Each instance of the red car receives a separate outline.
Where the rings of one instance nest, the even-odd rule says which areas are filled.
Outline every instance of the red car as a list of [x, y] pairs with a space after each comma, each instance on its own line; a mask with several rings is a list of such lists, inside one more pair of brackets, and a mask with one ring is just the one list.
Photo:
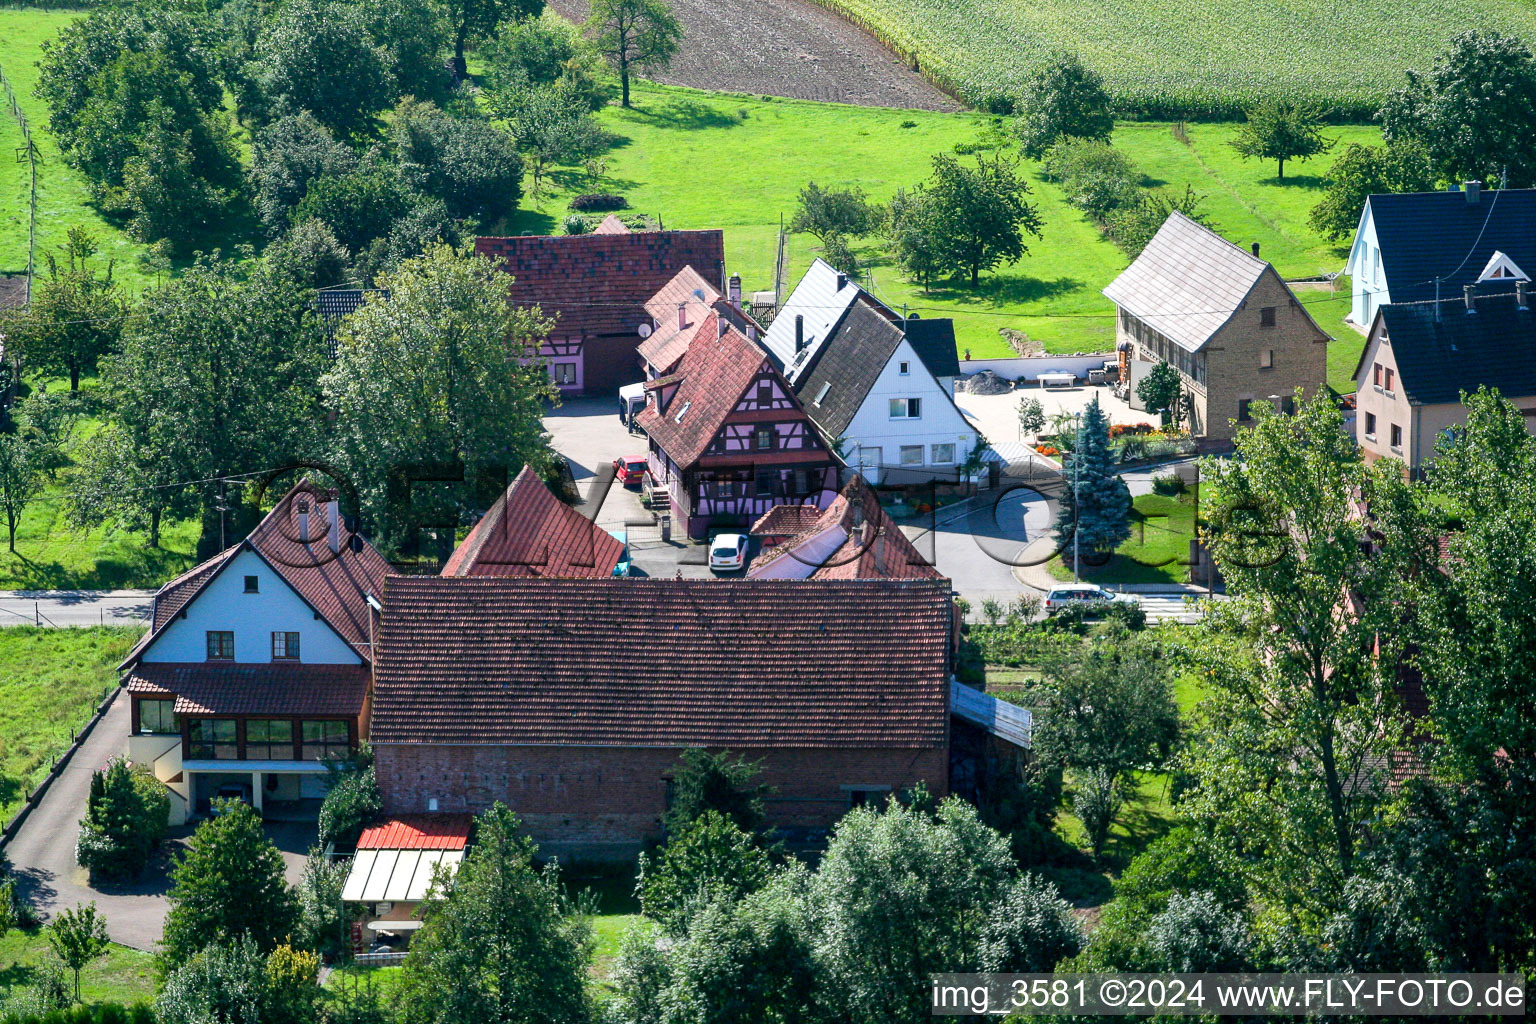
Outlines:
[[647, 469], [647, 461], [645, 456], [629, 456], [615, 459], [613, 463], [618, 481], [625, 486], [639, 486], [642, 482]]

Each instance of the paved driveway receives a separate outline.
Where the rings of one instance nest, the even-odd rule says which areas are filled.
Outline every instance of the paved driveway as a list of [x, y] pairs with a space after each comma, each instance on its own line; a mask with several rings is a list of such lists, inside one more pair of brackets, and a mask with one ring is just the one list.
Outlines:
[[[69, 764], [3, 851], [18, 879], [19, 894], [45, 919], [61, 910], [92, 901], [105, 915], [112, 940], [140, 949], [153, 950], [160, 939], [167, 906], [164, 895], [169, 886], [168, 871], [173, 854], [182, 849], [192, 829], [175, 829], [166, 849], [141, 879], [128, 884], [93, 887], [86, 871], [75, 864], [75, 840], [89, 790], [91, 774], [125, 749], [129, 722], [129, 700], [121, 691], [110, 709], [78, 749]], [[287, 878], [291, 884], [301, 876], [304, 858], [316, 835], [314, 824], [268, 823], [266, 832], [283, 854]]]

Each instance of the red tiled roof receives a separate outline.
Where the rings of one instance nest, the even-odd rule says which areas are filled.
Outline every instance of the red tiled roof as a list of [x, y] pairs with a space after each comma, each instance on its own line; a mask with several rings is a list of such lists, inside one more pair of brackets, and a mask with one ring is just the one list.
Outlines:
[[[337, 530], [337, 551], [330, 550], [326, 503], [336, 494], [304, 479], [283, 496], [244, 541], [170, 581], [157, 593], [151, 633], [130, 653], [123, 666], [131, 665], [186, 605], [196, 597], [241, 550], [252, 549], [330, 625], [364, 659], [370, 658], [368, 594], [378, 594], [391, 565], [360, 535], [350, 530], [343, 519]], [[308, 509], [308, 535], [301, 533], [301, 506]]]
[[[810, 569], [808, 578], [821, 580], [852, 579], [945, 579], [918, 551], [880, 504], [877, 496], [860, 475], [855, 475], [823, 513], [810, 506], [781, 506], [771, 510], [752, 528], [752, 533], [794, 533], [788, 540], [759, 555], [751, 565], [754, 571], [794, 552], [802, 541], [839, 527], [848, 535], [844, 543], [818, 566]], [[797, 530], [778, 529], [779, 521], [769, 521], [782, 509], [800, 510], [785, 514], [782, 522], [786, 526], [817, 511], [817, 517]]]
[[403, 815], [364, 829], [356, 844], [356, 849], [427, 850], [461, 850], [466, 847], [472, 823], [472, 816], [455, 814]]
[[367, 666], [289, 663], [173, 663], [151, 662], [134, 667], [126, 686], [130, 693], [176, 697], [176, 714], [356, 717], [361, 713], [369, 677]]
[[813, 528], [822, 516], [823, 510], [813, 505], [776, 505], [752, 524], [749, 531], [752, 535], [763, 536], [781, 536], [795, 537]]
[[513, 282], [509, 290], [510, 299], [519, 306], [539, 305], [545, 314], [559, 314], [554, 336], [633, 335], [646, 315], [644, 304], [684, 267], [692, 266], [707, 274], [717, 273], [724, 260], [723, 234], [720, 230], [640, 232], [562, 236], [483, 237], [476, 240], [476, 254], [504, 258]]
[[696, 343], [690, 345], [675, 375], [681, 380], [665, 410], [659, 413], [652, 401], [638, 414], [636, 423], [683, 469], [694, 464], [707, 448], [758, 373], [766, 366], [772, 368], [763, 349], [730, 326], [722, 337], [718, 335], [719, 314], [713, 313], [696, 328]]
[[[690, 266], [681, 271], [648, 301], [645, 307], [654, 324], [654, 331], [637, 349], [639, 356], [659, 372], [664, 373], [673, 367], [685, 353], [698, 328], [722, 298], [719, 292]], [[680, 305], [686, 305], [687, 325], [680, 327], [678, 309]]]
[[440, 574], [444, 576], [502, 576], [609, 577], [623, 553], [623, 543], [554, 496], [530, 467], [525, 466], [507, 489], [451, 555]]
[[931, 748], [946, 743], [951, 603], [948, 582], [926, 580], [792, 581], [679, 579], [576, 580], [415, 577], [397, 576], [387, 580], [377, 654], [371, 738], [375, 744], [404, 743], [677, 747]]
[[614, 214], [609, 214], [599, 224], [592, 233], [597, 235], [626, 234], [630, 233], [629, 228]]

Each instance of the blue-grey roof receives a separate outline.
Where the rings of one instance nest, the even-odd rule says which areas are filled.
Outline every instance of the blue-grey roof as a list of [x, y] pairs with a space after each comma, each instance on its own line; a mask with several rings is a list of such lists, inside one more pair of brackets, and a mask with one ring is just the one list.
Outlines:
[[948, 318], [929, 319], [912, 316], [905, 321], [906, 338], [930, 372], [934, 377], [959, 376], [957, 346], [953, 320]]
[[1403, 390], [1414, 401], [1426, 404], [1458, 402], [1462, 391], [1472, 392], [1485, 383], [1509, 397], [1536, 395], [1536, 310], [1518, 308], [1514, 294], [1479, 295], [1475, 300], [1476, 312], [1469, 313], [1461, 298], [1434, 303], [1393, 303], [1381, 306], [1379, 314], [1389, 340]]
[[[1476, 282], [1495, 252], [1502, 252], [1529, 273], [1536, 273], [1536, 189], [1480, 191], [1476, 202], [1469, 201], [1469, 193], [1457, 191], [1371, 195], [1368, 200], [1389, 294], [1393, 303], [1429, 301], [1436, 299], [1435, 278], [1441, 278], [1439, 298], [1460, 299], [1462, 285]], [[1513, 284], [1483, 283], [1479, 291], [1512, 290]]]

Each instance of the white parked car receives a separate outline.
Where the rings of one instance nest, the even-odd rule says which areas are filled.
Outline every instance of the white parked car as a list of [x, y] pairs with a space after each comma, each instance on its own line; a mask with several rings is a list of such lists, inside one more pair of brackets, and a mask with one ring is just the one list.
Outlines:
[[710, 545], [709, 566], [714, 571], [732, 571], [742, 569], [745, 565], [748, 547], [748, 538], [745, 534], [733, 533], [723, 533], [715, 536]]
[[1065, 584], [1054, 588], [1047, 593], [1044, 602], [1044, 609], [1048, 615], [1072, 605], [1120, 603], [1137, 604], [1136, 598], [1131, 595], [1109, 591], [1095, 584], [1078, 583], [1080, 584]]

